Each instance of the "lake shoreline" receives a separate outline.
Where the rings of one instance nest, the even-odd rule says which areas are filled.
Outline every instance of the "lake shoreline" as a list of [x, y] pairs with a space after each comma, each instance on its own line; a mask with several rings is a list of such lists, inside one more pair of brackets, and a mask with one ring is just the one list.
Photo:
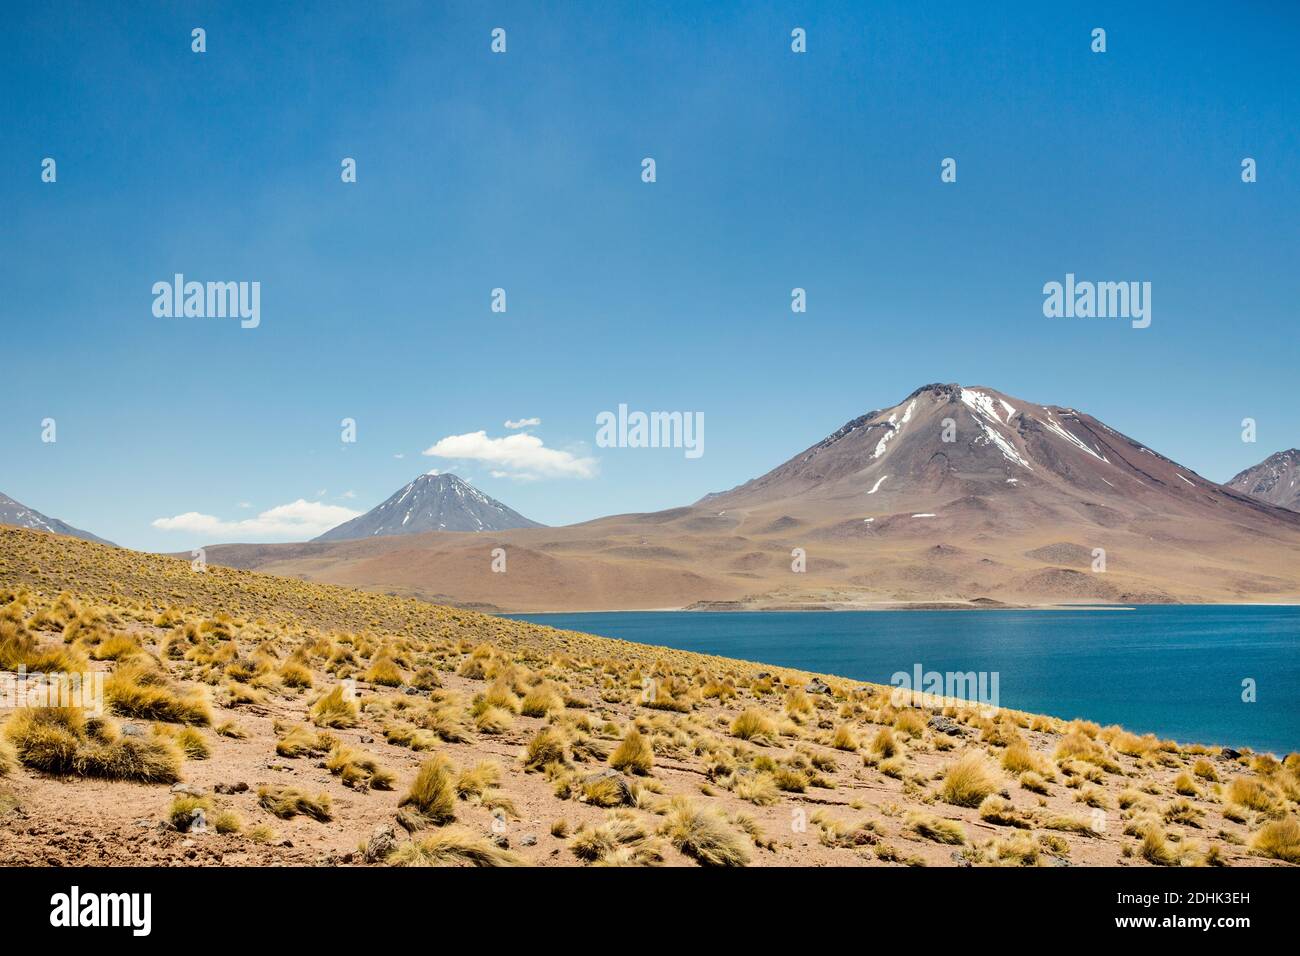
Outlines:
[[[635, 643], [730, 658], [882, 685], [920, 665], [928, 673], [984, 676], [1000, 683], [1000, 706], [1024, 712], [1112, 724], [1173, 739], [1288, 753], [1300, 746], [1300, 615], [1295, 605], [1080, 605], [1024, 608], [988, 608], [989, 614], [950, 614], [923, 607], [797, 611], [789, 610], [548, 612], [502, 615], [567, 631], [590, 633]], [[1125, 610], [1123, 614], [1088, 613], [1100, 610]]]

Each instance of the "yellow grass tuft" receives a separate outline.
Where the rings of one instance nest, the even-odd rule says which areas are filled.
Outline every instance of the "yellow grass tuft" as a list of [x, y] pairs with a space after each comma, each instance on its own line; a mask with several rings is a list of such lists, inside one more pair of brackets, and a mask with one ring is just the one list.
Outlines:
[[941, 818], [921, 810], [908, 812], [904, 820], [905, 826], [925, 838], [940, 843], [956, 845], [964, 844], [966, 840], [965, 830], [959, 822]]
[[107, 719], [86, 717], [81, 710], [74, 708], [25, 708], [15, 712], [5, 724], [4, 731], [22, 763], [30, 768], [60, 776], [80, 776], [154, 783], [171, 783], [179, 780], [182, 757], [180, 749], [172, 742], [157, 736], [122, 736], [116, 725]]
[[283, 819], [291, 818], [297, 815], [306, 815], [318, 821], [325, 822], [331, 819], [331, 802], [328, 794], [323, 792], [315, 797], [295, 788], [275, 785], [264, 785], [258, 789], [258, 803], [274, 815]]
[[982, 753], [972, 750], [962, 755], [945, 771], [939, 795], [946, 802], [961, 807], [978, 807], [985, 798], [999, 790], [1001, 785], [993, 768]]
[[776, 725], [768, 713], [760, 708], [748, 708], [736, 717], [731, 726], [732, 735], [741, 739], [756, 742], [773, 743], [777, 735]]
[[630, 729], [619, 746], [609, 758], [610, 765], [616, 769], [626, 772], [644, 775], [649, 774], [653, 766], [653, 751], [649, 744], [635, 727]]
[[445, 755], [437, 754], [422, 764], [408, 792], [399, 802], [399, 822], [409, 830], [415, 830], [427, 825], [440, 826], [455, 820], [456, 794], [454, 782], [454, 770], [450, 760]]
[[1252, 836], [1249, 849], [1261, 855], [1295, 864], [1300, 864], [1300, 823], [1291, 818], [1269, 822]]
[[405, 867], [445, 867], [452, 866], [503, 867], [526, 866], [527, 862], [521, 857], [462, 827], [449, 827], [420, 836], [409, 842], [399, 845], [386, 861], [391, 865]]
[[569, 844], [570, 851], [580, 859], [598, 865], [631, 865], [640, 866], [655, 865], [663, 861], [663, 848], [657, 840], [653, 839], [632, 811], [623, 809], [609, 810], [604, 820], [595, 825], [585, 825], [579, 829]]
[[525, 768], [531, 771], [540, 770], [552, 765], [561, 765], [566, 762], [565, 741], [558, 731], [550, 727], [544, 727], [532, 737], [527, 745], [524, 757], [525, 761]]
[[206, 725], [211, 723], [211, 709], [206, 697], [201, 690], [183, 692], [174, 687], [162, 671], [151, 666], [133, 661], [118, 666], [104, 682], [105, 698], [114, 712], [120, 715], [133, 718], [181, 723]]
[[725, 821], [712, 810], [701, 810], [684, 797], [675, 797], [670, 802], [660, 832], [680, 851], [704, 866], [735, 867], [747, 865], [749, 858], [744, 843], [739, 836], [729, 829]]
[[316, 726], [331, 728], [348, 728], [356, 725], [359, 718], [359, 711], [355, 702], [349, 698], [342, 684], [338, 684], [331, 690], [319, 698], [311, 707], [309, 712], [310, 718]]
[[390, 771], [380, 766], [375, 757], [357, 748], [340, 743], [334, 746], [325, 762], [326, 769], [340, 778], [344, 785], [355, 789], [392, 790], [396, 776]]

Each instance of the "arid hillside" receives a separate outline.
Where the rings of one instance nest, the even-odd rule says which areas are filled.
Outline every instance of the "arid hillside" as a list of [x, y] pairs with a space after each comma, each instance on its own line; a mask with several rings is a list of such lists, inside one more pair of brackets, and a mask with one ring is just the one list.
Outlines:
[[493, 610], [563, 611], [721, 606], [738, 608], [1044, 605], [1072, 603], [1292, 603], [1300, 600], [1300, 515], [1212, 482], [1078, 410], [1026, 402], [991, 389], [929, 384], [891, 407], [866, 413], [759, 478], [686, 507], [653, 513], [619, 515], [565, 527], [465, 534], [431, 533], [342, 542], [208, 547], [208, 560], [225, 565]]
[[[1300, 862], [1300, 756], [1274, 757], [1140, 737], [1119, 729], [945, 701], [897, 699], [890, 688], [550, 629], [412, 600], [185, 562], [16, 528], [0, 528], [0, 679], [10, 691], [0, 712], [0, 865], [752, 865], [1277, 865]], [[56, 674], [103, 674], [103, 715], [72, 707], [22, 706], [14, 685], [33, 695]]]

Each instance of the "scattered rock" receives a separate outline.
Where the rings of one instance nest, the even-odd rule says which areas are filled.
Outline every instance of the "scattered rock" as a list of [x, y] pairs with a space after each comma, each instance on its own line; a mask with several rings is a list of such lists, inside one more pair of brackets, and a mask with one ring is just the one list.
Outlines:
[[502, 849], [509, 849], [510, 845], [508, 838], [503, 834], [494, 834], [491, 840], [493, 844]]
[[533, 834], [527, 834], [520, 838], [520, 846], [533, 846], [537, 844], [538, 840], [537, 836]]
[[937, 732], [955, 736], [960, 736], [964, 734], [964, 728], [953, 719], [942, 715], [934, 715], [929, 718], [928, 722], [928, 726]]
[[814, 677], [805, 687], [806, 692], [812, 694], [830, 694], [831, 690], [830, 686], [820, 678]]
[[374, 743], [374, 738], [373, 736], [362, 734], [359, 739], [361, 744], [370, 744]]
[[381, 862], [396, 849], [398, 842], [395, 828], [389, 824], [380, 824], [375, 827], [364, 851], [364, 860], [368, 863], [374, 863]]
[[217, 783], [213, 788], [216, 793], [221, 794], [233, 794], [247, 792], [250, 786], [245, 782], [240, 781], [233, 784], [221, 783]]
[[1220, 752], [1220, 757], [1227, 760], [1234, 761], [1238, 759], [1242, 756], [1241, 752], [1231, 748], [1223, 748]]
[[185, 783], [177, 783], [170, 788], [170, 792], [178, 794], [182, 794], [198, 798], [206, 795], [206, 792], [201, 788]]
[[634, 796], [628, 779], [620, 772], [612, 768], [607, 768], [583, 778], [581, 782], [583, 786], [595, 783], [605, 779], [609, 779], [615, 781], [619, 790], [619, 794], [621, 803], [627, 805], [634, 803]]
[[132, 737], [142, 737], [146, 735], [146, 730], [141, 724], [125, 722], [120, 725], [120, 731], [123, 736]]

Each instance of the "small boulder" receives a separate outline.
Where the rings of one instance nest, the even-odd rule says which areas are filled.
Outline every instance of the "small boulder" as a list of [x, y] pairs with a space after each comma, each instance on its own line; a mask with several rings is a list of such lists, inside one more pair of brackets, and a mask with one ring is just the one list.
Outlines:
[[805, 687], [806, 692], [812, 694], [830, 694], [831, 690], [830, 686], [820, 678], [814, 677]]
[[961, 736], [964, 732], [963, 727], [951, 718], [941, 715], [932, 715], [928, 721], [928, 726], [932, 729], [937, 732], [955, 736]]
[[367, 863], [375, 863], [382, 862], [396, 849], [398, 842], [396, 830], [391, 824], [380, 824], [375, 827], [364, 851], [364, 858]]

